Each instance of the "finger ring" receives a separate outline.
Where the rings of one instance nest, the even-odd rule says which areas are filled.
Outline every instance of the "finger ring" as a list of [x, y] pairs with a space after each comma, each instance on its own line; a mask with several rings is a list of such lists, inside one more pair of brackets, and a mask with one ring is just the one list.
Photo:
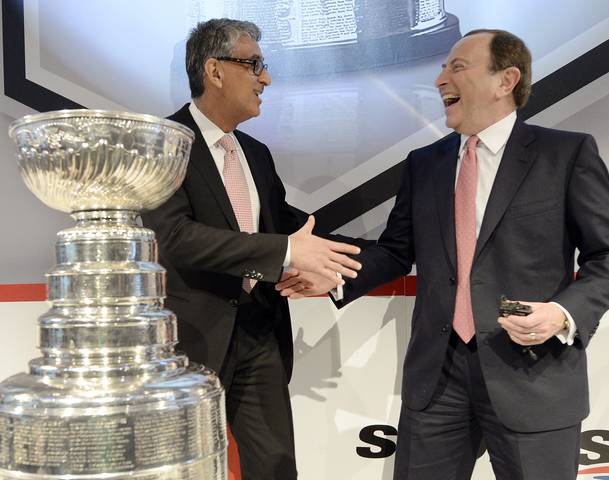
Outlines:
[[533, 341], [534, 340], [536, 339], [536, 332], [532, 331], [534, 332], [530, 332], [529, 335]]

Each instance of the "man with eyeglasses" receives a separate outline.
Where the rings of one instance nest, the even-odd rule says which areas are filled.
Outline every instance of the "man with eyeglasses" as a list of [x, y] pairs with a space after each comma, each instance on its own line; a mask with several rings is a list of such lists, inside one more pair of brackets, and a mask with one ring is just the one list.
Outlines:
[[185, 181], [173, 197], [157, 209], [143, 216], [144, 224], [155, 230], [159, 244], [160, 262], [167, 270], [167, 306], [177, 314], [179, 341], [178, 348], [186, 352], [191, 359], [217, 371], [227, 393], [227, 417], [238, 446], [243, 480], [288, 480], [296, 478], [292, 417], [288, 388], [293, 359], [291, 325], [287, 301], [275, 291], [274, 285], [282, 276], [283, 267], [318, 272], [335, 283], [341, 282], [337, 273], [353, 278], [360, 265], [346, 255], [359, 253], [359, 247], [323, 239], [312, 234], [314, 219], [291, 207], [285, 202], [285, 191], [267, 146], [235, 128], [242, 122], [259, 115], [262, 92], [272, 83], [259, 46], [260, 30], [253, 23], [226, 19], [217, 19], [198, 24], [191, 33], [186, 46], [186, 66], [193, 101], [168, 118], [190, 127], [196, 133]]

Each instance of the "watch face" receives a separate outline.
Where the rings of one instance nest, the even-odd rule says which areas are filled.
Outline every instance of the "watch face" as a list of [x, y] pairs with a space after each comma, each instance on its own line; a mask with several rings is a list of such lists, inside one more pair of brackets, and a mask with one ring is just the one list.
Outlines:
[[[263, 33], [260, 44], [276, 76], [294, 76], [328, 74], [402, 63], [447, 51], [459, 37], [458, 20], [446, 14], [442, 0], [231, 0], [225, 10], [229, 17], [247, 19], [257, 24]], [[427, 41], [424, 34], [434, 32], [434, 42]]]

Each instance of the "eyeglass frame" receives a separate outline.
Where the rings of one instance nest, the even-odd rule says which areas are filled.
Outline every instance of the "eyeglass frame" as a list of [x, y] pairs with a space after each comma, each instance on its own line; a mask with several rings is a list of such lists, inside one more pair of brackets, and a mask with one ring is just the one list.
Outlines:
[[[220, 56], [218, 57], [213, 57], [217, 60], [224, 61], [229, 61], [233, 62], [252, 66], [252, 71], [255, 76], [260, 76], [264, 70], [268, 70], [268, 65], [261, 60], [256, 58], [252, 59], [245, 59], [233, 57], [225, 56]], [[256, 66], [260, 65], [258, 73], [256, 71]]]

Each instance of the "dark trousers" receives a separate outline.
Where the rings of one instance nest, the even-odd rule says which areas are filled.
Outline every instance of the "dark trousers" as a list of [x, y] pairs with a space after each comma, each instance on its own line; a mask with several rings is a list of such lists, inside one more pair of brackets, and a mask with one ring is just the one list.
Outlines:
[[239, 306], [236, 324], [228, 354], [220, 374], [220, 378], [226, 391], [227, 417], [238, 446], [242, 480], [291, 480], [297, 478], [294, 448], [294, 436], [291, 407], [286, 376], [274, 331], [268, 316], [255, 302]]
[[[528, 433], [517, 432], [507, 429], [497, 417], [490, 402], [481, 369], [475, 339], [466, 345], [452, 332], [439, 384], [429, 405], [423, 411], [413, 411], [403, 404], [400, 415], [394, 474], [394, 480], [428, 480], [436, 478], [444, 480], [470, 480], [483, 438], [488, 450], [493, 470], [497, 480], [574, 480], [577, 475], [581, 424], [558, 430]], [[526, 408], [526, 405], [514, 405], [514, 408]]]

